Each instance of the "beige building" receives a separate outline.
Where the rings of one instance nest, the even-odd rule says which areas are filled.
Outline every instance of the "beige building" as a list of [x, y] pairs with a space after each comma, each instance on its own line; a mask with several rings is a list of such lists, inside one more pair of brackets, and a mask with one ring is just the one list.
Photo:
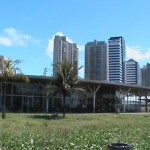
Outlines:
[[[77, 68], [78, 66], [78, 51], [77, 44], [75, 43], [69, 43], [66, 38], [65, 36], [55, 36], [54, 40], [54, 44], [53, 59], [53, 63], [55, 64], [59, 62], [62, 62], [63, 60], [67, 60], [71, 62], [73, 65], [74, 63]], [[55, 70], [53, 70], [53, 74], [55, 74]]]
[[96, 40], [93, 42], [88, 42], [85, 46], [85, 79], [92, 80], [107, 80], [107, 71], [108, 73], [107, 65], [108, 67], [107, 62], [107, 43], [106, 43], [103, 41], [96, 41]]
[[143, 86], [150, 87], [150, 65], [148, 62], [146, 65], [145, 64], [141, 70], [142, 82], [142, 84]]
[[4, 60], [4, 56], [0, 56], [0, 75], [2, 72], [2, 66], [1, 62]]
[[141, 81], [140, 83], [140, 67], [138, 63], [139, 62], [134, 61], [136, 60], [130, 59], [127, 61], [126, 62], [126, 83], [131, 84], [135, 84], [140, 85]]

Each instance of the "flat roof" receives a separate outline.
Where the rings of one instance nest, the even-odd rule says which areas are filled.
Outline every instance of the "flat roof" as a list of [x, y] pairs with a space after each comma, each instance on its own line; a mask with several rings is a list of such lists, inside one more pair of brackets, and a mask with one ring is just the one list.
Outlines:
[[[150, 94], [150, 88], [148, 87], [143, 86], [135, 84], [119, 83], [110, 82], [108, 81], [94, 80], [80, 79], [79, 83], [78, 84], [79, 86], [83, 86], [85, 87], [87, 85], [99, 85], [100, 83], [101, 87], [108, 88], [115, 88], [117, 90], [123, 89], [127, 90], [131, 88], [131, 91], [134, 92], [146, 92]], [[51, 82], [49, 81], [53, 78], [49, 76], [40, 76], [32, 75], [28, 75], [29, 80], [30, 78], [31, 83], [34, 82], [40, 82], [45, 84], [46, 83]]]
[[99, 85], [99, 84], [103, 87], [107, 87], [114, 88], [118, 90], [121, 88], [122, 89], [123, 89], [127, 90], [131, 88], [131, 91], [134, 92], [141, 92], [139, 91], [150, 93], [150, 88], [148, 87], [143, 86], [134, 84], [120, 83], [116, 83], [107, 81], [93, 80], [81, 79], [79, 84], [82, 85], [87, 85], [85, 84], [92, 85]]

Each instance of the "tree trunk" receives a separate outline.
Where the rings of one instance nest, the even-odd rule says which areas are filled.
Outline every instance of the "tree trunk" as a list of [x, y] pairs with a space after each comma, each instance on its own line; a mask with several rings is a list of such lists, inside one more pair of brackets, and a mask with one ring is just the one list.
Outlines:
[[5, 106], [6, 108], [6, 81], [4, 84], [4, 91], [2, 103], [2, 119], [6, 119]]
[[66, 108], [65, 104], [65, 100], [66, 94], [67, 93], [63, 92], [63, 117], [65, 117], [65, 106]]

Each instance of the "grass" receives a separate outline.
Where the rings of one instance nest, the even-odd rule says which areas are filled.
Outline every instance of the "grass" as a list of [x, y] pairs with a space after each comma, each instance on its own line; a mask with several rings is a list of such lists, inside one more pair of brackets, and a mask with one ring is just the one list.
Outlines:
[[61, 150], [103, 150], [107, 149], [107, 145], [111, 143], [117, 142], [121, 142], [130, 144], [134, 150], [150, 150], [150, 114], [141, 114], [137, 115], [133, 114], [67, 114], [64, 119], [60, 113], [60, 115], [56, 114], [15, 114], [9, 113], [11, 114], [7, 114], [7, 118], [4, 120], [1, 119], [0, 124], [0, 147], [4, 149], [13, 150], [56, 150], [54, 149]]

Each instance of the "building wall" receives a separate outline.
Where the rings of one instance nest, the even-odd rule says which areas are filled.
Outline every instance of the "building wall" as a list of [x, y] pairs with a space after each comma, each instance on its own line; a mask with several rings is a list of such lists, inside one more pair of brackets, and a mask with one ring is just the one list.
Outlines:
[[107, 44], [103, 41], [96, 41], [96, 40], [93, 42], [88, 42], [85, 46], [85, 79], [98, 80], [107, 80]]
[[2, 67], [3, 69], [2, 64], [3, 59], [4, 61], [4, 56], [0, 56], [0, 75], [2, 72]]
[[[57, 95], [53, 95], [53, 91], [47, 91], [45, 90], [45, 86], [50, 82], [50, 78], [49, 77], [41, 76], [40, 77], [34, 76], [29, 76], [30, 82], [28, 83], [13, 83], [11, 82], [7, 83], [6, 102], [6, 112], [58, 112], [62, 112], [63, 97], [61, 93]], [[117, 84], [107, 84], [109, 83], [103, 84], [99, 83], [99, 81], [95, 82], [96, 81], [82, 81], [79, 85], [80, 88], [85, 88], [86, 92], [81, 91], [77, 91], [72, 93], [68, 93], [66, 96], [66, 112], [93, 112], [93, 101], [94, 95], [92, 91], [95, 91], [95, 87], [97, 87], [98, 83], [101, 84], [99, 90], [97, 91], [95, 96], [96, 112], [115, 112], [115, 103], [120, 104], [120, 107], [122, 111], [123, 109], [123, 103], [122, 99], [124, 94], [120, 92], [120, 85], [122, 84], [115, 85]], [[2, 108], [1, 104], [4, 94], [4, 84], [1, 80], [0, 85], [0, 111]], [[131, 90], [133, 89], [133, 93], [128, 93], [132, 96], [134, 92], [138, 93], [139, 90], [143, 90], [144, 92], [148, 92], [147, 89], [143, 88], [139, 86], [135, 86], [139, 89], [135, 89], [135, 91], [132, 87]], [[118, 100], [115, 98], [119, 98], [120, 101], [116, 101]], [[123, 88], [127, 88], [126, 86]], [[122, 86], [124, 85], [123, 83]], [[92, 90], [89, 89], [91, 88]]]
[[136, 84], [140, 85], [140, 68], [138, 62], [134, 61], [136, 60], [131, 59], [127, 61], [126, 64], [126, 83], [132, 84]]
[[141, 73], [142, 79], [141, 80], [143, 81], [141, 82], [143, 86], [145, 86], [150, 87], [150, 65], [148, 62], [147, 65], [143, 66], [143, 68], [141, 68]]
[[108, 41], [108, 47], [109, 45], [108, 51], [108, 55], [109, 71], [109, 81], [113, 82], [124, 83], [125, 83], [125, 74], [126, 76], [125, 67], [125, 42], [123, 38], [124, 37], [110, 37], [110, 39]]
[[[63, 60], [67, 60], [73, 64], [74, 64], [74, 65], [77, 69], [78, 65], [78, 51], [77, 44], [75, 43], [69, 43], [66, 38], [65, 36], [55, 36], [54, 40], [54, 44], [53, 59], [53, 63], [55, 64], [59, 62], [60, 64]], [[53, 74], [55, 74], [55, 70], [53, 67]]]
[[[34, 112], [63, 112], [63, 98], [62, 94], [54, 95], [50, 95], [51, 91], [47, 92], [43, 90], [44, 86], [44, 84], [34, 83], [27, 83], [29, 84], [23, 83], [9, 83], [7, 84], [6, 103], [6, 112], [25, 112], [29, 113]], [[66, 112], [93, 112], [93, 94], [91, 94], [88, 90], [88, 94], [81, 91], [77, 91], [66, 95]], [[111, 89], [107, 88], [109, 89], [104, 89], [97, 92], [96, 99], [96, 112], [114, 112], [114, 105], [115, 89]], [[3, 95], [3, 84], [4, 83], [0, 82], [0, 111], [2, 110], [1, 101], [2, 103]]]

